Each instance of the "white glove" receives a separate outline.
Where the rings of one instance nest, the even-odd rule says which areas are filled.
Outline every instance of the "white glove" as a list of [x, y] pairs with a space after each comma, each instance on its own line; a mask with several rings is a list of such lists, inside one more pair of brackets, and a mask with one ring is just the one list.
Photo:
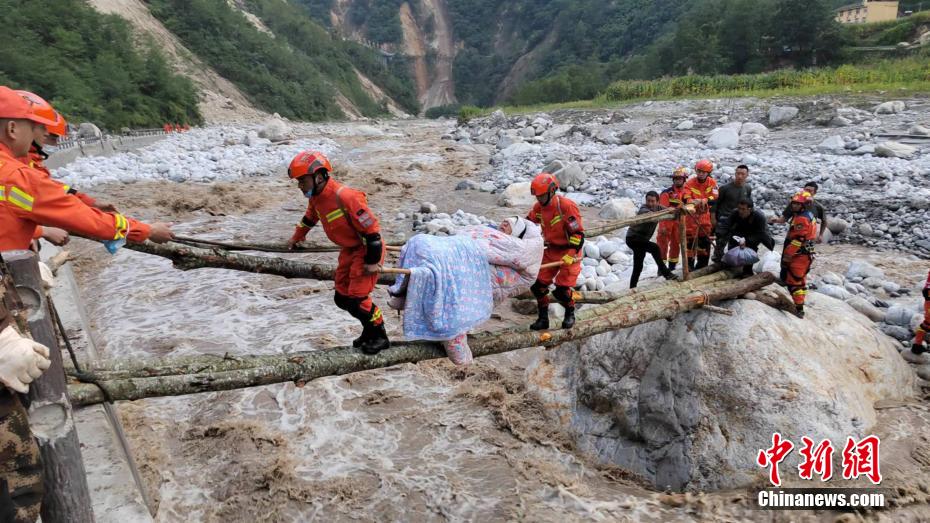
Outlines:
[[45, 290], [49, 290], [53, 288], [56, 284], [56, 280], [53, 272], [47, 264], [43, 262], [38, 262], [40, 274]]
[[20, 393], [27, 393], [29, 383], [40, 376], [44, 370], [48, 369], [51, 363], [49, 356], [49, 349], [43, 345], [20, 335], [11, 325], [0, 332], [0, 383]]

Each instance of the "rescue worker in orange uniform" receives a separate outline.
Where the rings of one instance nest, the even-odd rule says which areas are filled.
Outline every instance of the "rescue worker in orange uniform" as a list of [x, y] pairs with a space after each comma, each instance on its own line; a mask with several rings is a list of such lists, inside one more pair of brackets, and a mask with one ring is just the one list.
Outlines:
[[712, 241], [712, 234], [716, 226], [714, 215], [718, 191], [717, 181], [710, 176], [714, 168], [713, 164], [710, 160], [702, 159], [695, 164], [695, 175], [686, 182], [684, 188], [689, 194], [690, 201], [696, 205], [695, 213], [686, 220], [687, 254], [690, 269], [699, 269], [705, 267], [709, 264]]
[[304, 240], [312, 227], [321, 221], [325, 233], [330, 240], [341, 247], [335, 277], [335, 305], [359, 320], [363, 328], [361, 336], [353, 341], [353, 346], [368, 354], [374, 355], [390, 346], [380, 308], [374, 304], [370, 296], [377, 282], [386, 249], [381, 237], [379, 221], [369, 208], [366, 196], [363, 192], [345, 186], [330, 177], [331, 163], [321, 152], [305, 151], [297, 155], [290, 164], [288, 172], [290, 179], [297, 179], [299, 189], [309, 200], [307, 211], [287, 244], [291, 249]]
[[560, 187], [555, 176], [548, 173], [539, 173], [531, 183], [531, 192], [538, 200], [526, 218], [541, 226], [546, 247], [543, 258], [543, 264], [561, 261], [562, 265], [551, 268], [544, 268], [539, 271], [537, 281], [531, 286], [531, 290], [537, 301], [538, 311], [538, 319], [531, 326], [531, 330], [544, 330], [549, 328], [548, 306], [550, 302], [548, 289], [553, 282], [556, 286], [552, 296], [566, 309], [561, 328], [570, 329], [575, 325], [575, 303], [573, 297], [573, 290], [581, 271], [582, 249], [585, 237], [582, 218], [578, 207], [571, 199], [555, 194]]
[[792, 213], [786, 238], [786, 242], [781, 261], [782, 268], [787, 271], [785, 282], [796, 306], [798, 317], [804, 318], [804, 308], [807, 292], [807, 277], [812, 264], [814, 253], [814, 245], [817, 237], [816, 222], [813, 215], [808, 207], [812, 200], [810, 193], [800, 192], [793, 196], [790, 204]]
[[920, 355], [928, 350], [925, 344], [925, 339], [927, 332], [930, 332], [930, 271], [928, 271], [928, 276], [922, 291], [924, 302], [924, 320], [916, 330], [915, 337], [911, 349], [912, 353]]
[[[670, 271], [674, 271], [679, 261], [680, 251], [680, 235], [679, 224], [676, 218], [660, 221], [657, 238], [657, 242], [664, 262]], [[661, 192], [659, 199], [659, 206], [666, 208], [678, 208], [690, 201], [690, 193], [683, 188], [688, 176], [688, 170], [684, 167], [677, 167], [672, 176], [673, 185]]]
[[28, 249], [38, 225], [57, 227], [95, 239], [103, 241], [112, 252], [125, 241], [141, 242], [149, 239], [158, 243], [169, 241], [173, 236], [168, 225], [159, 223], [149, 225], [115, 213], [105, 213], [87, 206], [75, 197], [62, 190], [62, 185], [18, 160], [27, 155], [36, 133], [35, 127], [52, 125], [56, 122], [33, 111], [34, 105], [8, 87], [0, 86], [0, 232], [0, 251]]

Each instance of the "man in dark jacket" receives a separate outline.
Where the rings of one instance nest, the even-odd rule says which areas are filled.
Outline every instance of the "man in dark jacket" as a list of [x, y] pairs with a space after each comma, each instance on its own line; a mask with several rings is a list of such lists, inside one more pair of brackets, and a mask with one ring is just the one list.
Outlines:
[[[650, 254], [657, 264], [660, 275], [670, 280], [678, 279], [664, 263], [658, 244], [651, 241], [657, 227], [658, 222], [650, 222], [641, 224], [630, 226], [626, 235], [626, 244], [633, 252], [634, 263], [630, 281], [630, 288], [636, 288], [642, 271], [646, 254]], [[637, 214], [651, 213], [663, 209], [658, 203], [659, 197], [657, 192], [651, 191], [646, 194], [646, 203], [639, 210]]]
[[751, 188], [747, 181], [749, 176], [749, 167], [745, 165], [739, 165], [736, 169], [733, 181], [724, 185], [720, 188], [715, 211], [716, 223], [715, 233], [716, 237], [714, 260], [719, 262], [723, 255], [726, 242], [726, 233], [730, 216], [737, 208], [739, 202], [743, 200], [752, 200]]
[[[738, 204], [737, 209], [730, 214], [727, 229], [723, 232], [728, 250], [738, 246], [747, 247], [758, 252], [759, 245], [763, 245], [770, 250], [774, 250], [775, 243], [768, 231], [766, 218], [762, 212], [754, 209], [753, 201], [744, 198]], [[752, 265], [743, 266], [743, 275], [752, 275]], [[735, 240], [736, 237], [742, 238], [742, 242]]]

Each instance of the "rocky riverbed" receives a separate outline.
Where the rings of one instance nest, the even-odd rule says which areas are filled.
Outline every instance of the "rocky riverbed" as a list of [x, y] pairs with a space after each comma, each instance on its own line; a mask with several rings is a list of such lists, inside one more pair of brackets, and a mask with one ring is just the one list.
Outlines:
[[[458, 225], [493, 223], [528, 210], [528, 193], [513, 187], [547, 166], [576, 179], [567, 184], [591, 227], [634, 211], [645, 191], [666, 186], [673, 167], [710, 156], [724, 182], [738, 163], [750, 163], [757, 204], [769, 212], [779, 211], [792, 191], [809, 178], [823, 182], [819, 198], [844, 229], [819, 248], [812, 279], [824, 296], [812, 297], [811, 313], [802, 321], [744, 299], [723, 304], [740, 315], [739, 321], [701, 311], [549, 352], [533, 349], [482, 359], [464, 370], [439, 360], [338, 378], [120, 405], [121, 415], [161, 521], [235, 521], [277, 519], [470, 521], [479, 520], [579, 521], [757, 519], [745, 485], [762, 485], [762, 473], [745, 453], [768, 445], [772, 426], [817, 437], [881, 435], [887, 485], [897, 489], [893, 518], [925, 520], [930, 482], [926, 468], [928, 415], [923, 405], [927, 361], [902, 362], [897, 352], [911, 332], [928, 263], [919, 241], [927, 238], [926, 217], [927, 151], [918, 139], [911, 158], [885, 158], [855, 150], [885, 139], [876, 135], [924, 124], [925, 100], [903, 98], [904, 108], [888, 115], [875, 107], [885, 100], [694, 101], [643, 103], [621, 109], [507, 117], [499, 114], [460, 127], [449, 121], [295, 124], [278, 120], [259, 126], [212, 127], [170, 137], [156, 145], [107, 160], [82, 159], [55, 173], [142, 218], [173, 220], [179, 233], [223, 240], [285, 241], [307, 202], [284, 176], [285, 162], [300, 148], [320, 148], [332, 156], [340, 179], [367, 192], [388, 236], [453, 233]], [[164, 260], [126, 251], [109, 258], [98, 244], [74, 240], [78, 277], [98, 343], [106, 357], [147, 358], [164, 355], [273, 353], [341, 346], [357, 334], [356, 322], [332, 307], [330, 285], [218, 270], [176, 271]], [[630, 263], [622, 232], [591, 240], [585, 254], [585, 288], [624, 288]], [[528, 322], [505, 304], [486, 327], [490, 329]], [[107, 457], [87, 450], [91, 469], [105, 475]], [[822, 152], [817, 146], [834, 134], [843, 137], [843, 148]], [[738, 143], [721, 150], [706, 141], [734, 135]], [[765, 253], [759, 269], [777, 269], [777, 253]], [[821, 520], [830, 514], [792, 513], [790, 520]], [[892, 183], [908, 184], [897, 199], [884, 196]], [[740, 346], [737, 328], [759, 332]], [[398, 338], [400, 320], [389, 316], [389, 334]], [[716, 396], [727, 404], [700, 403]], [[685, 493], [663, 493], [666, 485]], [[333, 261], [326, 254], [306, 258]]]

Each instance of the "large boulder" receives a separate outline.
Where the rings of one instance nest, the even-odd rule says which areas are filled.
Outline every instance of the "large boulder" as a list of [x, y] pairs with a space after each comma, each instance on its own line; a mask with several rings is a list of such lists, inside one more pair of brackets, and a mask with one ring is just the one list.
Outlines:
[[760, 123], [750, 122], [742, 125], [740, 132], [740, 136], [746, 135], [750, 135], [767, 136], [770, 130], [764, 125]]
[[499, 153], [508, 158], [530, 154], [538, 153], [541, 148], [537, 145], [522, 142], [518, 143], [515, 143], [504, 149]]
[[878, 105], [874, 109], [875, 114], [896, 114], [902, 112], [906, 109], [906, 104], [902, 101], [890, 101]]
[[886, 313], [873, 305], [867, 300], [860, 296], [854, 296], [846, 301], [847, 304], [870, 320], [877, 323], [885, 321]]
[[635, 216], [638, 208], [631, 198], [620, 198], [611, 200], [604, 205], [599, 212], [598, 216], [603, 219], [608, 220], [617, 220], [629, 218]]
[[[755, 462], [759, 450], [770, 446], [775, 431], [798, 444], [802, 436], [842, 442], [849, 436], [867, 434], [876, 421], [875, 403], [880, 400], [906, 398], [915, 392], [915, 377], [897, 352], [895, 343], [840, 301], [818, 294], [808, 295], [807, 319], [801, 320], [752, 300], [733, 300], [724, 305], [735, 313], [732, 317], [700, 311], [685, 313], [670, 321], [657, 321], [567, 344], [542, 354], [528, 369], [529, 384], [551, 411], [551, 419], [563, 426], [581, 450], [599, 461], [633, 471], [659, 488], [704, 490], [741, 487], [759, 481], [764, 473]], [[798, 465], [798, 453], [791, 453], [781, 470], [790, 470]]]
[[536, 201], [530, 190], [531, 182], [518, 182], [510, 185], [500, 194], [498, 204], [502, 206], [509, 207], [527, 208], [532, 207]]
[[843, 151], [845, 148], [845, 142], [842, 137], [838, 136], [831, 136], [822, 141], [817, 147], [818, 151], [823, 152], [830, 152], [834, 153]]
[[78, 139], [83, 139], [98, 138], [102, 137], [102, 133], [100, 129], [92, 123], [86, 122], [80, 124], [77, 134]]
[[793, 119], [798, 115], [799, 111], [798, 107], [784, 106], [772, 106], [769, 111], [769, 124], [772, 126], [777, 126], [787, 122]]
[[879, 278], [879, 279], [884, 278], [884, 274], [882, 270], [867, 262], [859, 260], [855, 260], [849, 263], [845, 276], [848, 279], [853, 279], [860, 281], [870, 277]]
[[283, 141], [292, 137], [289, 131], [288, 125], [281, 119], [274, 118], [265, 123], [258, 133], [259, 137], [267, 139], [273, 142]]
[[578, 188], [587, 180], [588, 176], [584, 171], [579, 164], [573, 162], [563, 163], [559, 161], [555, 161], [546, 167], [546, 171], [556, 176], [560, 186], [563, 190], [570, 187]]
[[918, 151], [915, 147], [897, 142], [887, 141], [876, 145], [874, 152], [875, 156], [889, 158], [901, 158], [906, 159], [911, 157]]
[[733, 149], [738, 147], [740, 138], [739, 137], [738, 131], [732, 128], [722, 127], [712, 130], [707, 137], [707, 145], [712, 148], [719, 149]]

